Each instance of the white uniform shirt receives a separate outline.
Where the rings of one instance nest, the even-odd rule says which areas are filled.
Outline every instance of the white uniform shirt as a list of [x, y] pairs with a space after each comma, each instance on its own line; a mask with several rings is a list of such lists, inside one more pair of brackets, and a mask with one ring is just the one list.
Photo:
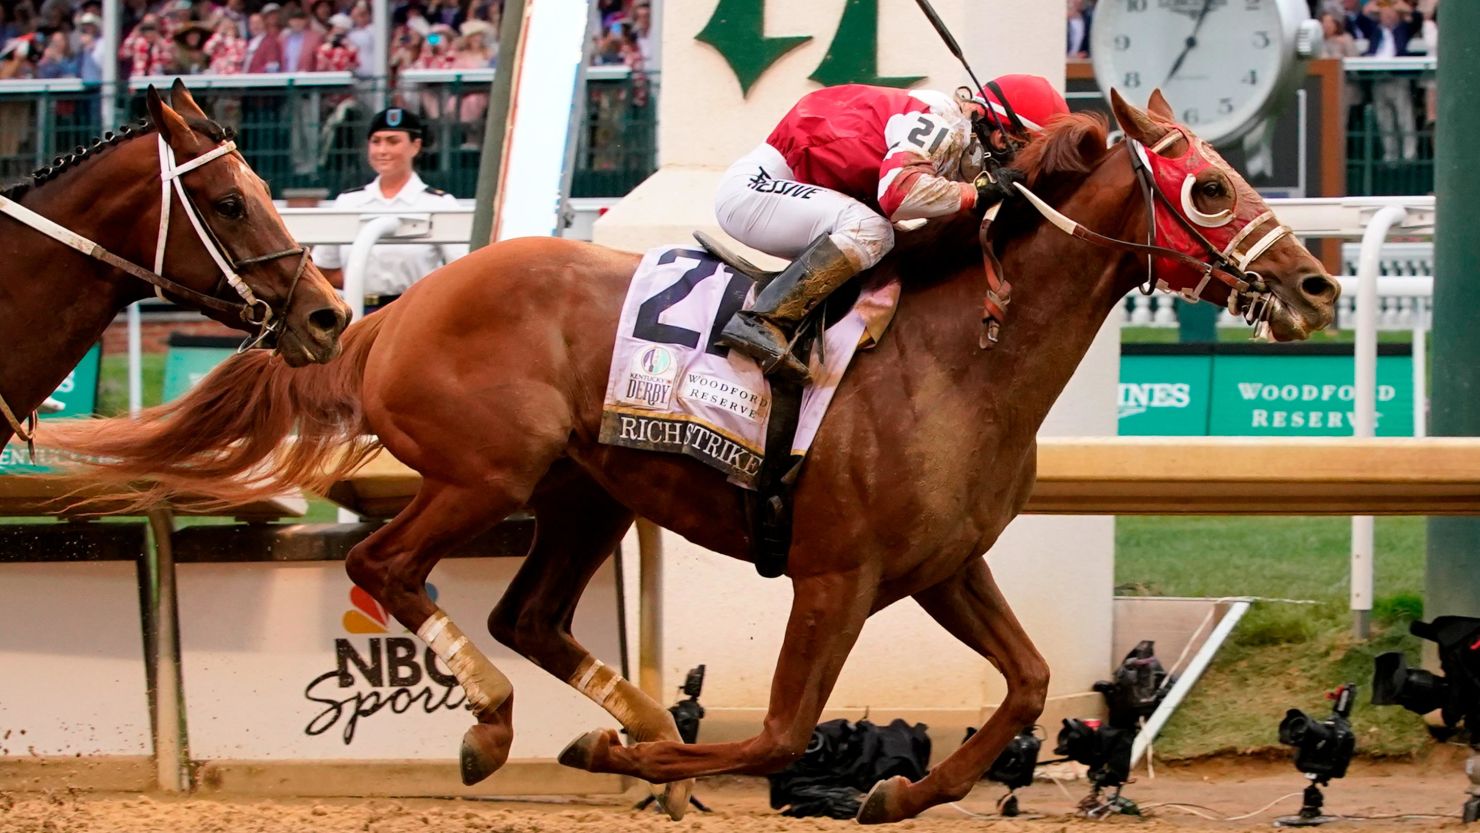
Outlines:
[[[408, 244], [378, 244], [372, 248], [363, 288], [367, 295], [390, 295], [402, 293], [414, 283], [436, 269], [468, 253], [469, 247], [465, 244]], [[457, 200], [446, 192], [428, 187], [415, 172], [394, 198], [386, 199], [381, 190], [379, 177], [363, 188], [344, 192], [335, 197], [333, 208], [371, 211], [421, 211], [457, 207]], [[314, 247], [313, 256], [315, 264], [322, 268], [343, 269], [348, 261], [351, 245], [322, 244]]]

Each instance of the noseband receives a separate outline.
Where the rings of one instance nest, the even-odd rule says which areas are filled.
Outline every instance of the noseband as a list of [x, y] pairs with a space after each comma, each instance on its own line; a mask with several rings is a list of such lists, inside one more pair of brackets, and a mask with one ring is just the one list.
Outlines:
[[[1195, 138], [1176, 127], [1149, 150], [1138, 140], [1126, 138], [1132, 165], [1145, 198], [1147, 221], [1146, 243], [1129, 242], [1097, 233], [1053, 208], [1021, 183], [1013, 183], [1020, 194], [1052, 224], [1069, 235], [1101, 247], [1147, 257], [1147, 278], [1140, 290], [1148, 295], [1158, 288], [1197, 303], [1213, 279], [1228, 287], [1228, 310], [1263, 332], [1273, 309], [1270, 291], [1264, 279], [1248, 267], [1293, 230], [1278, 223], [1270, 209], [1235, 226], [1233, 209], [1216, 215], [1203, 214], [1192, 204], [1190, 190], [1196, 173], [1214, 164], [1201, 155]], [[1010, 284], [1003, 278], [989, 239], [989, 229], [1001, 203], [988, 210], [980, 231], [989, 286], [984, 306], [982, 348], [995, 345], [1010, 296]], [[1158, 155], [1181, 139], [1188, 141], [1188, 153], [1175, 160]], [[1171, 217], [1174, 228], [1166, 231], [1158, 227], [1158, 214]], [[1239, 249], [1271, 221], [1275, 226], [1244, 249]], [[1213, 231], [1229, 240], [1221, 248], [1208, 238]], [[1165, 191], [1174, 181], [1178, 197], [1175, 202]], [[1158, 264], [1164, 277], [1158, 277]]]
[[[161, 187], [160, 223], [153, 272], [116, 255], [100, 245], [5, 197], [0, 195], [0, 214], [5, 214], [67, 246], [154, 286], [156, 295], [164, 301], [166, 292], [200, 308], [238, 315], [244, 322], [258, 328], [258, 333], [242, 344], [242, 350], [255, 346], [280, 329], [282, 319], [276, 319], [270, 305], [258, 297], [239, 275], [239, 268], [296, 255], [300, 260], [281, 308], [286, 309], [308, 264], [308, 248], [301, 246], [235, 261], [201, 217], [199, 209], [180, 179], [186, 173], [236, 151], [234, 141], [228, 141], [181, 165], [176, 164], [174, 151], [162, 135], [158, 137]], [[221, 272], [224, 280], [243, 300], [238, 302], [198, 291], [162, 275], [172, 206], [171, 183], [198, 238]], [[0, 414], [19, 438], [31, 445], [34, 437], [35, 413], [29, 414], [30, 431], [0, 397]]]

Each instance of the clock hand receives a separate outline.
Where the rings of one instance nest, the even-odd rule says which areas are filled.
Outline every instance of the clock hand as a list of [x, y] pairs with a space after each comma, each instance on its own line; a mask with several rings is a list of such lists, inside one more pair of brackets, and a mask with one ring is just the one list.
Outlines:
[[1190, 52], [1197, 44], [1196, 36], [1213, 5], [1213, 0], [1205, 0], [1203, 7], [1196, 20], [1193, 31], [1186, 40], [1184, 48], [1175, 61], [1164, 84], [1168, 83], [1176, 74], [1181, 67]]

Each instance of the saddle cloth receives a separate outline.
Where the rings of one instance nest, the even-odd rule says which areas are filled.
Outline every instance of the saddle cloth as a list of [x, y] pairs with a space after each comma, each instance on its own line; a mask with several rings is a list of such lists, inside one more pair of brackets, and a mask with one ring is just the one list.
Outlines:
[[[702, 249], [671, 246], [649, 250], [637, 268], [622, 309], [607, 386], [599, 441], [610, 445], [685, 454], [720, 470], [736, 485], [753, 490], [762, 465], [772, 398], [769, 383], [753, 359], [713, 343], [726, 322], [751, 296], [754, 282]], [[821, 363], [814, 350], [811, 363], [812, 382], [804, 389], [799, 424], [791, 449], [794, 456], [805, 455], [855, 351], [871, 347], [882, 335], [898, 301], [898, 282], [866, 282], [851, 310], [825, 330]]]

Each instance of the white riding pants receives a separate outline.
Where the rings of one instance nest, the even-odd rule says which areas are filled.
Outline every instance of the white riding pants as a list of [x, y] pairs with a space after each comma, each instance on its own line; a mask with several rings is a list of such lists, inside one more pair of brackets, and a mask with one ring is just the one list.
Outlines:
[[719, 224], [727, 234], [746, 245], [771, 255], [794, 260], [818, 237], [826, 233], [860, 271], [876, 264], [894, 245], [894, 230], [889, 221], [861, 202], [840, 192], [794, 180], [794, 173], [778, 150], [764, 143], [729, 167], [721, 181], [716, 196], [716, 211]]

